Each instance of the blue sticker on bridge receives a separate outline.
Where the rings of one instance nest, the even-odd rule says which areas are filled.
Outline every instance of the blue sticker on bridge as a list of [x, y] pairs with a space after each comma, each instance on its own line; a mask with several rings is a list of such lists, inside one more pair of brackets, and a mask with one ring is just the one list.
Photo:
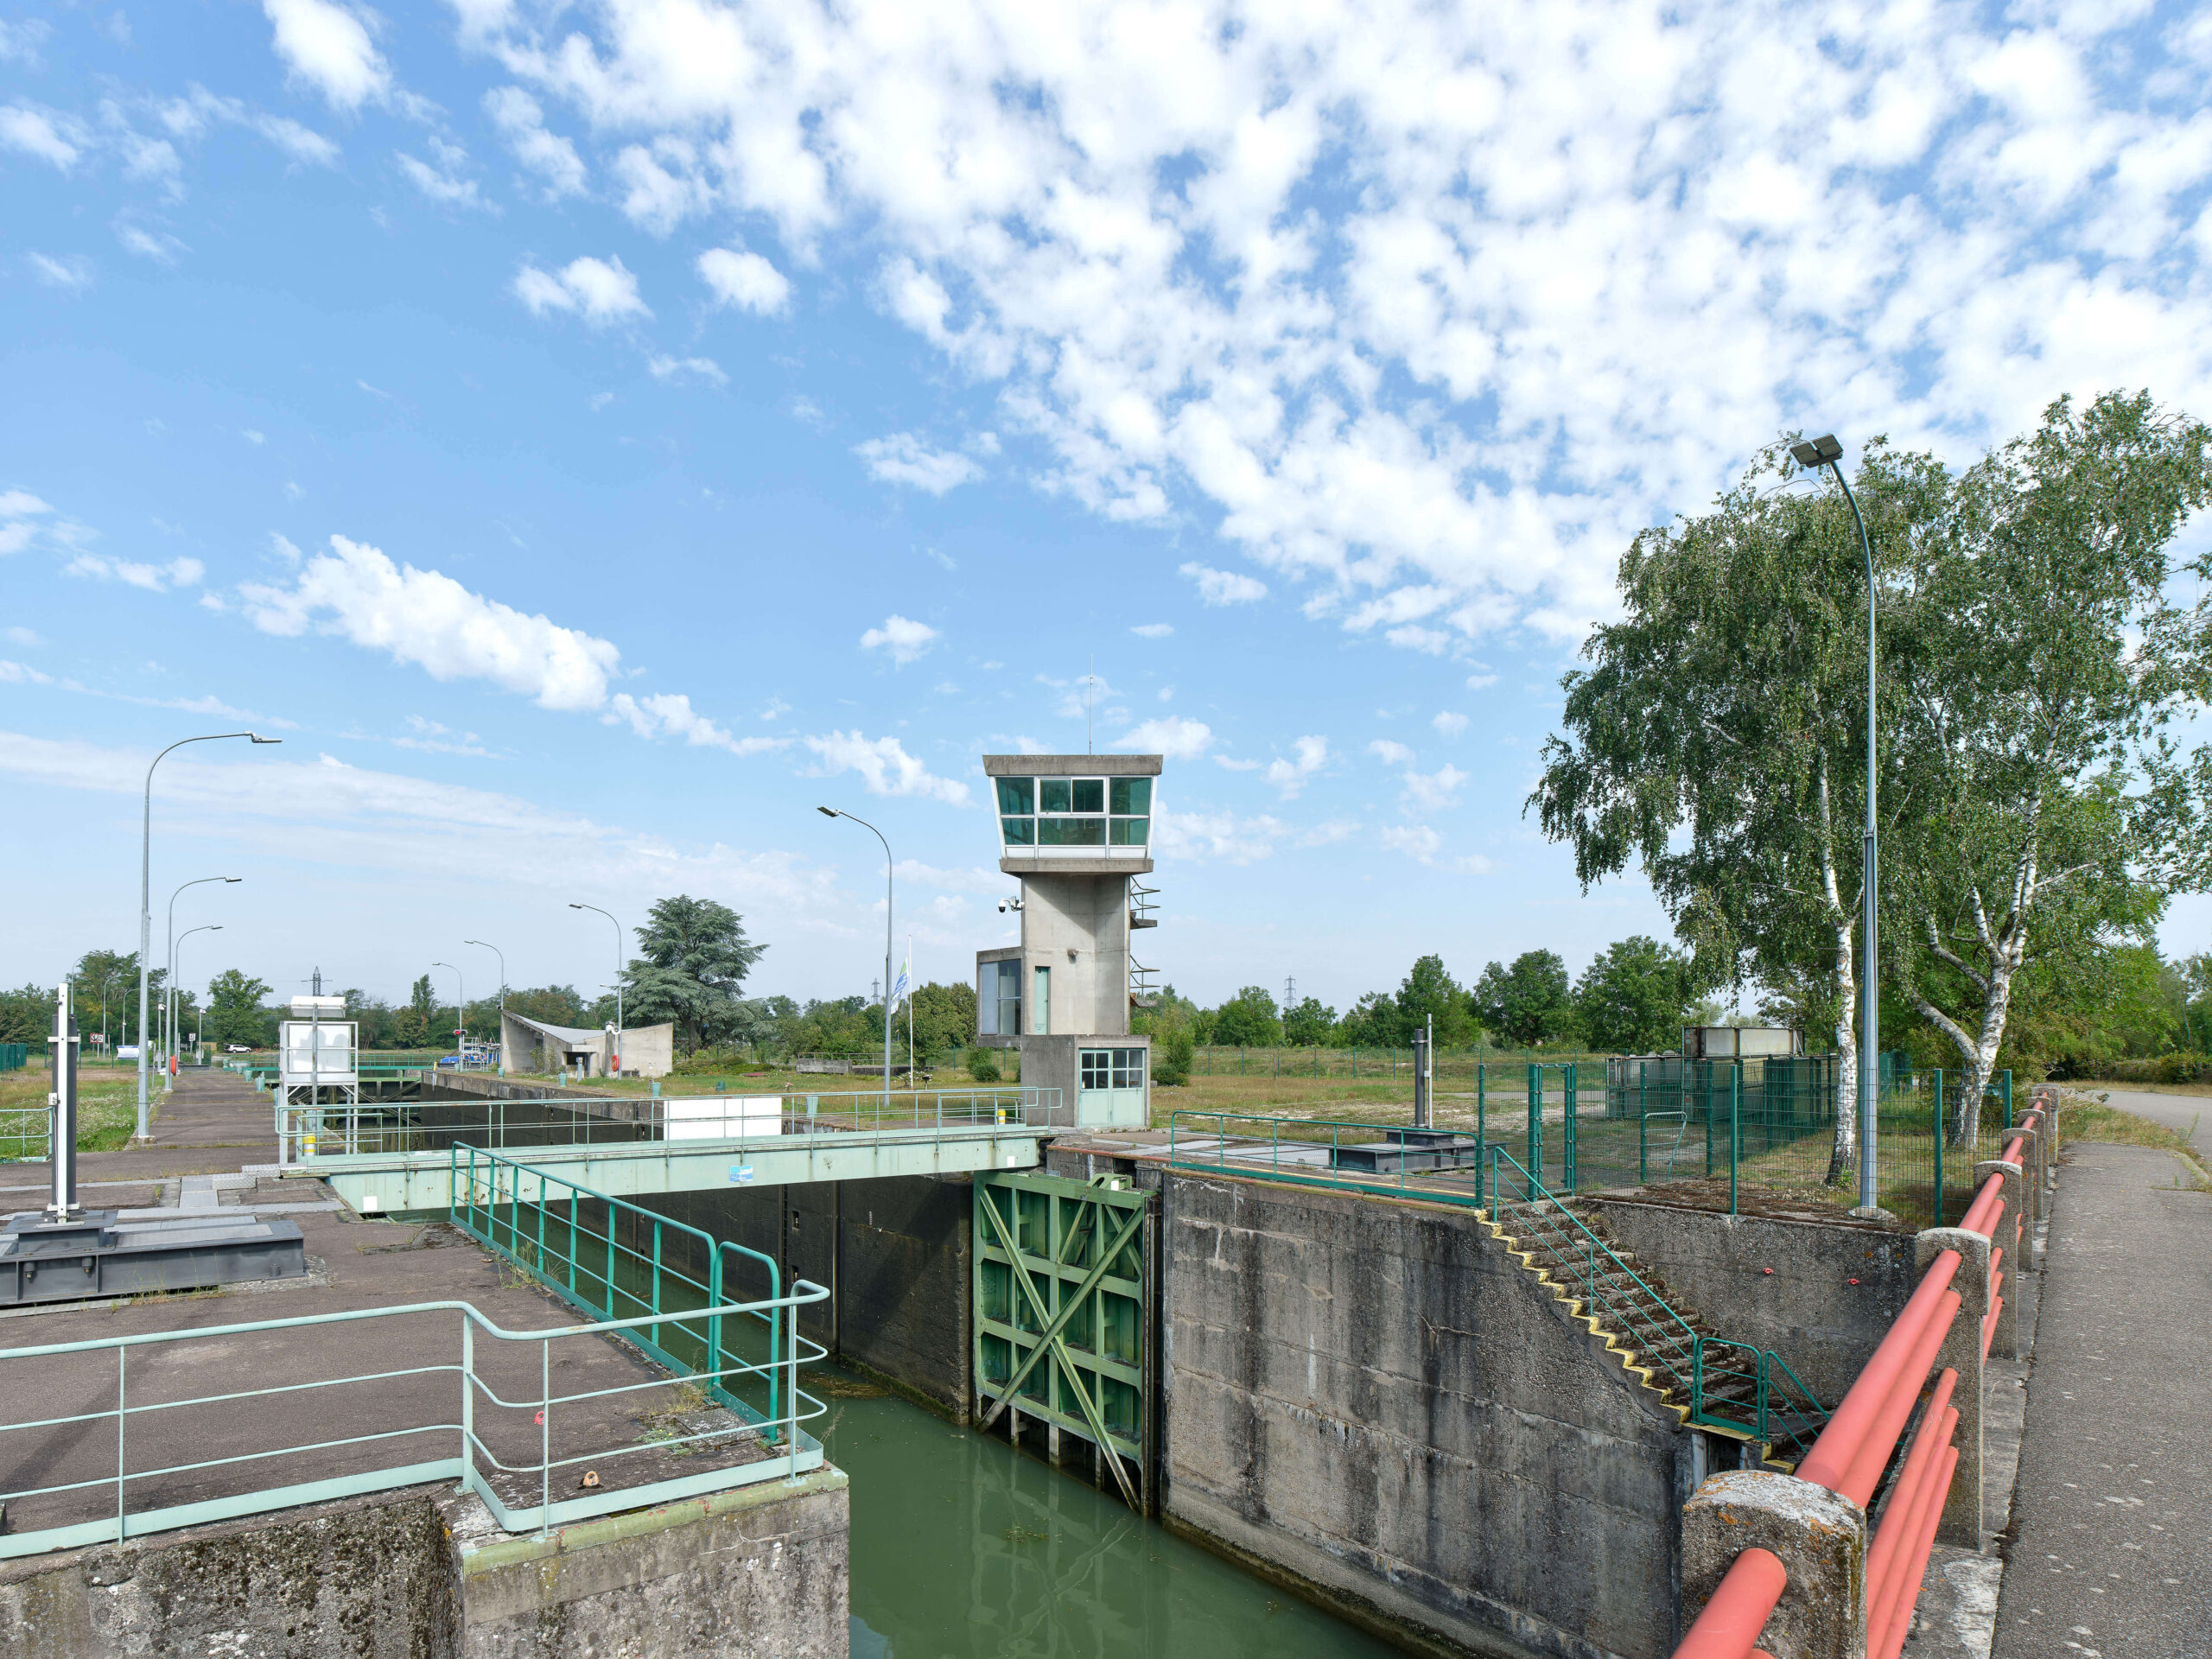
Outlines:
[[753, 1179], [754, 1173], [753, 1166], [747, 1165], [730, 1166], [728, 1178], [732, 1183], [749, 1183]]

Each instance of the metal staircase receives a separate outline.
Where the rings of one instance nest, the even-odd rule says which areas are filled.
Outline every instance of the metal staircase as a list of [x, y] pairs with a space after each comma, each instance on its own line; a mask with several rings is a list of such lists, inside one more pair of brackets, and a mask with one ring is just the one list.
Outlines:
[[1721, 1335], [1704, 1316], [1685, 1307], [1631, 1252], [1607, 1238], [1599, 1220], [1548, 1191], [1503, 1148], [1493, 1146], [1489, 1224], [1518, 1259], [1545, 1282], [1684, 1421], [1753, 1442], [1768, 1465], [1789, 1470], [1808, 1449], [1829, 1415], [1778, 1355]]

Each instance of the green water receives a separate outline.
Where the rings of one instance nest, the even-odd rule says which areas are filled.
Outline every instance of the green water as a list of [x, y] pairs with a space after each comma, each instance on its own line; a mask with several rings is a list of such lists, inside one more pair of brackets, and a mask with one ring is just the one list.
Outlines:
[[1251, 1659], [1293, 1653], [1323, 1659], [1379, 1659], [1397, 1650], [1133, 1515], [1121, 1501], [995, 1439], [957, 1428], [899, 1398], [832, 1399], [817, 1426], [830, 1459], [851, 1478], [851, 1650], [855, 1659], [995, 1659], [1050, 1655], [1055, 1659]]

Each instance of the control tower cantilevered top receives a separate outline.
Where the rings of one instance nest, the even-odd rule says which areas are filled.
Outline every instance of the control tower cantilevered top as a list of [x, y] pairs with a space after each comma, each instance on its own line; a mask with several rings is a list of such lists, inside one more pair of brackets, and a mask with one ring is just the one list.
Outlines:
[[1130, 1008], [1148, 1000], [1146, 974], [1130, 954], [1131, 931], [1154, 925], [1147, 901], [1154, 789], [1162, 755], [986, 755], [1001, 839], [1001, 870], [1018, 880], [1020, 944], [977, 953], [978, 1041], [984, 1046], [1020, 1049], [1023, 1085], [1059, 1090], [1055, 1122], [1088, 1127], [1143, 1127], [1148, 1122], [1149, 1040], [1129, 1033]]

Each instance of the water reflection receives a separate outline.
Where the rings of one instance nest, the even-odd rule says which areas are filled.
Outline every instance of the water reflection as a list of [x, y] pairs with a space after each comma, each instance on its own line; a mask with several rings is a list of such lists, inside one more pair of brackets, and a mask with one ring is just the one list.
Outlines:
[[829, 1458], [851, 1477], [851, 1640], [854, 1659], [999, 1659], [1002, 1656], [1052, 1656], [1054, 1659], [1253, 1659], [1290, 1652], [1326, 1659], [1377, 1659], [1397, 1650], [1136, 1517], [1117, 1499], [988, 1437], [961, 1430], [898, 1398], [832, 1397], [822, 1434]]

